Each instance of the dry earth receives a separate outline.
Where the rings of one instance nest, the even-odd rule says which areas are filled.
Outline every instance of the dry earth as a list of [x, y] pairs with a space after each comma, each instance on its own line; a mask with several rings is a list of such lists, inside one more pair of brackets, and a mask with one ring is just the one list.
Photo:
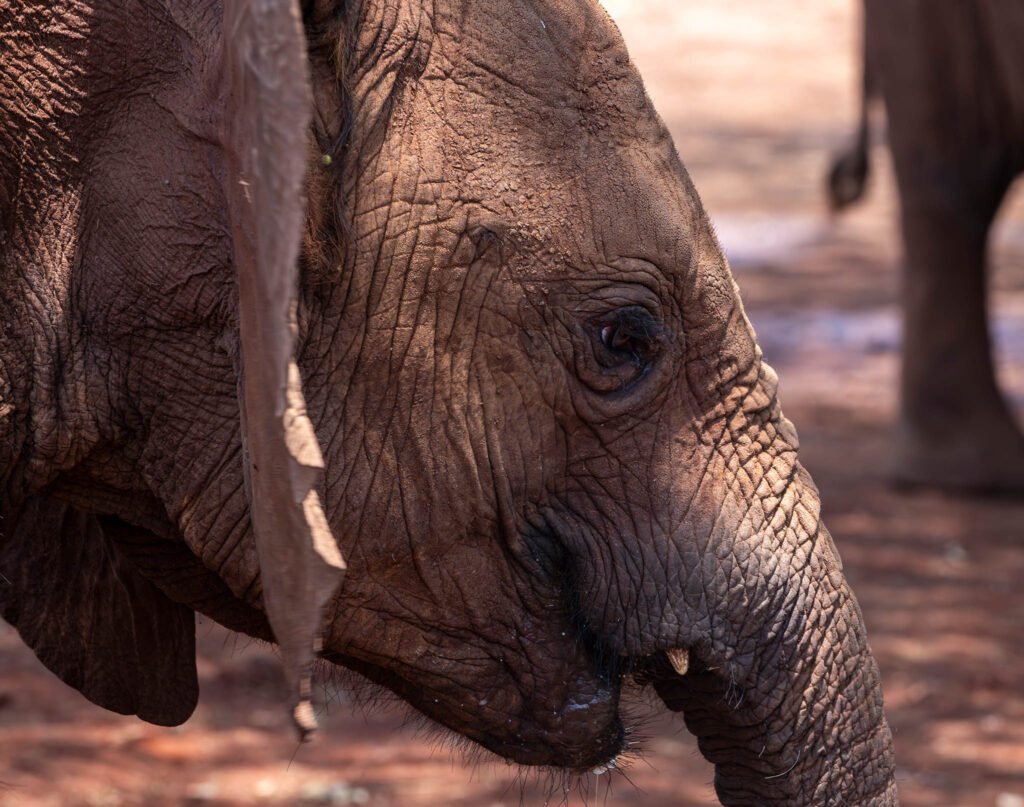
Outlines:
[[[895, 733], [903, 804], [911, 806], [1024, 807], [1024, 500], [974, 500], [895, 492], [884, 484], [899, 342], [897, 307], [899, 247], [894, 232], [895, 203], [885, 150], [875, 149], [877, 172], [868, 204], [836, 221], [825, 214], [820, 181], [829, 154], [847, 140], [855, 107], [856, 6], [850, 0], [607, 0], [715, 221], [768, 358], [781, 371], [783, 404], [802, 431], [803, 457], [822, 489], [826, 516], [862, 605], [885, 683], [889, 717]], [[10, 628], [0, 624], [0, 805], [343, 804], [488, 807], [551, 804], [622, 806], [714, 804], [710, 772], [679, 719], [654, 716], [645, 728], [647, 753], [622, 776], [586, 779], [570, 793], [496, 762], [474, 760], [404, 723], [404, 711], [388, 705], [364, 713], [335, 685], [324, 683], [324, 729], [319, 743], [298, 749], [286, 729], [273, 653], [204, 622], [200, 629], [202, 701], [193, 719], [177, 730], [160, 729], [92, 707], [41, 668]], [[1006, 213], [996, 236], [997, 321], [1001, 374], [1017, 405], [1024, 408], [1024, 199], [1018, 198]]]

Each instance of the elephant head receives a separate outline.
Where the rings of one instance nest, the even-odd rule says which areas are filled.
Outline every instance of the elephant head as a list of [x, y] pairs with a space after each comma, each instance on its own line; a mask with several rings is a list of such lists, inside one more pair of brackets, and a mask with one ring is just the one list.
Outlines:
[[[3, 611], [48, 663], [99, 703], [167, 723], [185, 718], [194, 699], [187, 607], [257, 636], [277, 636], [298, 690], [317, 633], [322, 656], [391, 689], [427, 716], [512, 761], [584, 771], [609, 767], [632, 743], [618, 703], [625, 676], [651, 684], [670, 709], [681, 710], [716, 769], [719, 794], [725, 804], [896, 804], [891, 743], [863, 620], [819, 511], [818, 491], [797, 461], [797, 433], [779, 409], [777, 376], [764, 362], [705, 212], [613, 24], [595, 3], [563, 0], [317, 0], [292, 11], [272, 2], [239, 5], [198, 2], [83, 14], [71, 84], [78, 106], [51, 106], [69, 174], [37, 182], [73, 210], [66, 267], [48, 267], [31, 238], [8, 238], [8, 254], [32, 256], [54, 294], [56, 342], [71, 369], [10, 396], [38, 418], [39, 388], [70, 404], [52, 414], [57, 448], [22, 465], [0, 554]], [[132, 638], [94, 617], [90, 644], [72, 657], [46, 626], [117, 582], [116, 613], [143, 611], [158, 628]], [[30, 572], [47, 560], [67, 576], [83, 557], [96, 572], [59, 599]], [[133, 659], [133, 688], [108, 686], [117, 671], [94, 650], [114, 643]], [[131, 56], [115, 76], [109, 68], [111, 40]], [[10, 431], [22, 457], [38, 449], [14, 423]], [[175, 672], [154, 684], [151, 654]]]

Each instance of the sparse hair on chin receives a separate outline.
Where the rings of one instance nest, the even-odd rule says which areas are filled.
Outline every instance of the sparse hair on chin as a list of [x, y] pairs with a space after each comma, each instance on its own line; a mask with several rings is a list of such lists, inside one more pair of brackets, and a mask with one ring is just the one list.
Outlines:
[[502, 797], [506, 797], [518, 789], [521, 807], [536, 802], [527, 799], [528, 791], [541, 791], [544, 807], [567, 806], [572, 795], [588, 804], [604, 803], [618, 783], [635, 789], [627, 771], [644, 757], [644, 747], [650, 736], [646, 727], [657, 712], [656, 705], [642, 695], [651, 691], [624, 680], [623, 687], [632, 698], [620, 708], [626, 733], [625, 748], [616, 761], [616, 767], [603, 776], [580, 775], [555, 767], [518, 765], [511, 763], [469, 739], [425, 716], [397, 695], [351, 670], [320, 659], [314, 673], [314, 686], [320, 690], [320, 700], [326, 710], [343, 704], [367, 717], [383, 707], [399, 707], [402, 715], [401, 729], [413, 731], [413, 736], [426, 740], [438, 751], [456, 754], [473, 770], [486, 763], [501, 762], [514, 768], [514, 775]]

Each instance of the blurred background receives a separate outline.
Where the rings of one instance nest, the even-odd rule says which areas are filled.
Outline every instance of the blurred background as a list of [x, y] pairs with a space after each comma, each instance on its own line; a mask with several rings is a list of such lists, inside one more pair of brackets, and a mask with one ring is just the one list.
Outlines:
[[[881, 117], [875, 121], [874, 172], [866, 201], [841, 217], [829, 216], [822, 187], [830, 156], [851, 141], [860, 100], [859, 3], [846, 0], [605, 0], [710, 213], [768, 360], [780, 372], [782, 404], [802, 435], [801, 456], [821, 489], [826, 517], [861, 603], [884, 682], [888, 715], [895, 735], [902, 802], [906, 806], [1024, 807], [1024, 500], [956, 498], [938, 493], [898, 493], [886, 485], [883, 474], [896, 410], [899, 335], [897, 206]], [[473, 758], [412, 724], [401, 707], [358, 708], [333, 684], [322, 685], [328, 708], [319, 742], [298, 748], [285, 722], [276, 659], [270, 649], [231, 635], [203, 619], [200, 629], [201, 702], [195, 716], [180, 729], [161, 729], [94, 708], [44, 670], [6, 624], [0, 622], [0, 805], [329, 804], [489, 807], [550, 804], [645, 805], [652, 807], [715, 804], [711, 772], [682, 723], [638, 702], [646, 752], [620, 776], [592, 778], [565, 794], [560, 781], [527, 777], [501, 763]], [[1019, 412], [1024, 411], [1024, 190], [1010, 197], [994, 232], [995, 333], [1001, 383]]]

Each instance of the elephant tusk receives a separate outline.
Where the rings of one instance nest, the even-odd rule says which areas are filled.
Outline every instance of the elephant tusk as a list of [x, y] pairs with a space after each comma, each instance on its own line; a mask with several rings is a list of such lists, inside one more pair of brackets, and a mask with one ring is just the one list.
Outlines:
[[689, 666], [689, 654], [687, 648], [673, 648], [666, 651], [666, 655], [673, 668], [678, 675], [683, 676], [688, 672]]

